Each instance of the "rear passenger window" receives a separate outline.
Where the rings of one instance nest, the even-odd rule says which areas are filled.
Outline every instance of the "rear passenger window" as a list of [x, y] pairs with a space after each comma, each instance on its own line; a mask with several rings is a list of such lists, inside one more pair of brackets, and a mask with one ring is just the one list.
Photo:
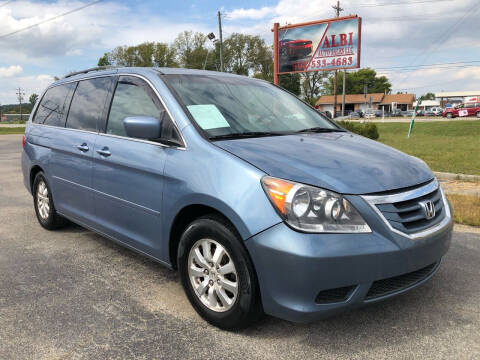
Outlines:
[[102, 77], [80, 81], [74, 94], [68, 115], [66, 126], [68, 128], [92, 131], [97, 131], [97, 122], [101, 119], [105, 107], [105, 103], [109, 93], [112, 81], [112, 78], [108, 77]]
[[72, 94], [76, 84], [72, 83], [67, 83], [69, 84], [58, 85], [47, 90], [40, 103], [33, 122], [46, 125], [64, 127], [65, 125], [65, 117], [69, 107]]
[[116, 88], [111, 107], [106, 129], [106, 133], [119, 136], [127, 136], [123, 123], [124, 118], [132, 116], [146, 116], [153, 117], [158, 119], [162, 116], [161, 140], [172, 140], [177, 144], [181, 144], [181, 140], [172, 121], [164, 110], [163, 106], [156, 95], [147, 83], [140, 79], [123, 75], [119, 80]]

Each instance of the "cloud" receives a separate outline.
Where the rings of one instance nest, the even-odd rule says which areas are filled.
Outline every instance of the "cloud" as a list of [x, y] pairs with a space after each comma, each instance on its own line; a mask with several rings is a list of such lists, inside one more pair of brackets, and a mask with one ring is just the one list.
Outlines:
[[0, 78], [6, 78], [14, 76], [19, 74], [22, 73], [23, 70], [21, 66], [19, 65], [12, 65], [8, 67], [0, 67]]
[[228, 13], [227, 17], [232, 20], [245, 19], [260, 19], [266, 17], [272, 13], [275, 10], [270, 7], [263, 7], [259, 9], [250, 8], [250, 9], [239, 8], [241, 9], [235, 9], [231, 12]]
[[54, 81], [53, 77], [49, 75], [45, 74], [41, 74], [37, 75], [33, 75], [6, 78], [8, 79], [0, 81], [0, 99], [2, 104], [16, 103], [17, 101], [15, 93], [15, 89], [19, 87], [25, 91], [27, 100], [32, 93], [36, 93], [40, 95], [45, 89], [49, 85]]

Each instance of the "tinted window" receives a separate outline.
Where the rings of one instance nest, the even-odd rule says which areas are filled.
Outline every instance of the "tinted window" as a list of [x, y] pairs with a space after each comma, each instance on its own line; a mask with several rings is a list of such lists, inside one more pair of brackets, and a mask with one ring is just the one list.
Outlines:
[[68, 111], [72, 94], [76, 84], [70, 83], [53, 87], [47, 90], [39, 105], [33, 122], [36, 123], [64, 127], [65, 125], [65, 116]]
[[132, 77], [123, 76], [119, 79], [113, 99], [107, 124], [106, 133], [121, 136], [127, 136], [123, 123], [124, 118], [132, 116], [147, 116], [156, 118], [162, 120], [162, 131], [161, 135], [162, 139], [171, 139], [181, 141], [172, 122], [158, 98], [147, 83], [140, 79]]
[[103, 78], [98, 78], [80, 81], [75, 92], [69, 112], [66, 127], [69, 128], [93, 131], [97, 131], [97, 121], [101, 119], [112, 81], [111, 77], [101, 77]]

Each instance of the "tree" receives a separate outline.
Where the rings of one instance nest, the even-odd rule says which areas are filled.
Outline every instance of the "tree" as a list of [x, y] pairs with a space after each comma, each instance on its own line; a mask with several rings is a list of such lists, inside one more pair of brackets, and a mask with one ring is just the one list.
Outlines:
[[[367, 68], [356, 71], [347, 73], [346, 79], [346, 94], [363, 94], [366, 85], [369, 93], [390, 93], [392, 86], [387, 77], [385, 76], [377, 76], [375, 70], [368, 68]], [[332, 75], [324, 85], [324, 95], [333, 95], [334, 79]], [[343, 72], [338, 72], [337, 90], [337, 94], [341, 94], [343, 91]]]
[[184, 31], [178, 35], [174, 41], [173, 46], [176, 52], [177, 61], [180, 65], [182, 67], [197, 69], [203, 69], [207, 56], [209, 52], [205, 45], [207, 38], [203, 33], [198, 32], [194, 33], [191, 31]]
[[435, 94], [430, 92], [428, 93], [427, 93], [423, 95], [419, 98], [420, 101], [427, 100], [435, 100]]
[[32, 94], [31, 94], [29, 98], [29, 102], [32, 106], [35, 105], [36, 101], [37, 101], [39, 96], [37, 95], [39, 94], [34, 93]]
[[314, 105], [318, 98], [329, 74], [328, 72], [320, 71], [316, 71], [314, 72], [306, 72], [301, 74], [302, 82], [301, 80], [302, 85], [302, 89], [305, 101], [310, 103], [310, 104]]
[[98, 61], [98, 66], [107, 66], [112, 65], [110, 60], [109, 57], [109, 53], [104, 53], [104, 56], [100, 57]]
[[119, 46], [99, 58], [98, 66], [107, 66], [109, 65], [124, 66], [153, 67], [151, 66], [172, 67], [176, 67], [177, 65], [175, 61], [175, 52], [173, 48], [167, 44], [156, 42], [145, 42], [135, 46]]

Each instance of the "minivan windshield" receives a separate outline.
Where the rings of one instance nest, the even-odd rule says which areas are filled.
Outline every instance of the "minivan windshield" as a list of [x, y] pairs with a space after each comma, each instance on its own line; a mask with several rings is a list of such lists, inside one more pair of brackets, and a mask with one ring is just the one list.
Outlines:
[[187, 108], [195, 122], [207, 135], [211, 139], [220, 139], [284, 135], [302, 132], [331, 132], [343, 130], [325, 118], [315, 110], [307, 105], [291, 94], [266, 82], [241, 77], [210, 75], [166, 75], [167, 81], [177, 94], [180, 100]]

